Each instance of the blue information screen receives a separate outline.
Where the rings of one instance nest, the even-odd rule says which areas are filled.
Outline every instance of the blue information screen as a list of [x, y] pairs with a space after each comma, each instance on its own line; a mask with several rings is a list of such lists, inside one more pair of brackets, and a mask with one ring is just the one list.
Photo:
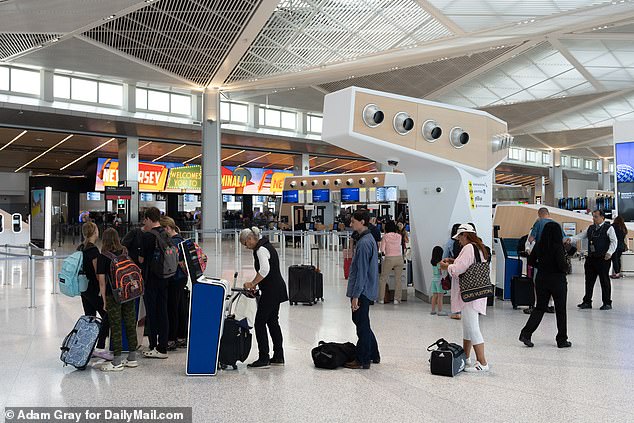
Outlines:
[[153, 197], [152, 193], [140, 193], [139, 197], [140, 201], [149, 202], [153, 201]]
[[283, 191], [283, 202], [286, 203], [298, 203], [299, 200], [298, 195], [298, 191], [296, 190], [290, 190], [288, 191]]
[[192, 285], [190, 304], [190, 316], [186, 371], [187, 375], [215, 375], [217, 371], [218, 353], [223, 319], [225, 295], [225, 289], [220, 285], [199, 282]]
[[312, 191], [313, 195], [312, 199], [313, 203], [325, 203], [330, 202], [330, 190], [328, 189], [317, 189], [319, 190], [314, 190]]
[[344, 202], [358, 202], [359, 200], [359, 188], [342, 188], [341, 191], [341, 201]]
[[627, 222], [634, 222], [634, 142], [620, 143], [615, 144], [616, 179], [618, 196], [617, 201], [618, 214]]

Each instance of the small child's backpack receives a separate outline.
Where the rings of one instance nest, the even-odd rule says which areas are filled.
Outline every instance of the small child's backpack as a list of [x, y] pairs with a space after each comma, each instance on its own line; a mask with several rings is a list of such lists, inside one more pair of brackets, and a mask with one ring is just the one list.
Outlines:
[[167, 279], [172, 277], [176, 274], [179, 264], [179, 252], [177, 247], [173, 243], [166, 231], [158, 231], [153, 229], [150, 232], [155, 235], [156, 239], [154, 257], [151, 258], [150, 266], [150, 270], [153, 274], [162, 279]]
[[60, 292], [70, 297], [74, 297], [79, 295], [83, 292], [87, 290], [89, 281], [83, 270], [83, 251], [76, 251], [64, 260], [60, 271], [58, 277]]
[[103, 254], [111, 260], [109, 281], [115, 301], [120, 304], [133, 300], [143, 295], [144, 291], [144, 284], [140, 269], [128, 255], [125, 250], [122, 254], [116, 255], [110, 252], [103, 252]]

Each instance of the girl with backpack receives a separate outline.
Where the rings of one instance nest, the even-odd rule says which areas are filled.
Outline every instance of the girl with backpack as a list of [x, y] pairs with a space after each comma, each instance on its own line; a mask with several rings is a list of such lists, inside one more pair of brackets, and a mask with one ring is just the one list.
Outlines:
[[95, 223], [91, 222], [87, 222], [82, 225], [82, 234], [84, 239], [83, 243], [78, 246], [77, 251], [82, 251], [83, 255], [82, 267], [84, 273], [88, 279], [88, 288], [80, 294], [85, 316], [97, 316], [98, 313], [102, 321], [99, 335], [95, 350], [93, 352], [93, 357], [101, 358], [110, 361], [113, 357], [111, 353], [107, 350], [105, 346], [109, 331], [109, 326], [108, 315], [105, 309], [105, 304], [100, 294], [99, 284], [96, 276], [97, 262], [100, 252], [98, 248], [95, 244], [99, 237], [99, 230]]
[[[121, 304], [115, 301], [110, 282], [113, 276], [111, 272], [112, 256], [127, 255], [127, 250], [122, 245], [117, 231], [113, 228], [109, 228], [104, 231], [102, 239], [102, 251], [97, 260], [97, 275], [99, 282], [100, 294], [106, 306], [111, 325], [111, 340], [114, 351], [112, 362], [107, 363], [101, 367], [101, 371], [122, 371], [125, 367], [134, 368], [138, 366], [136, 358], [137, 342], [135, 301], [128, 301]], [[122, 359], [122, 321], [125, 327], [129, 352], [126, 360]]]
[[[169, 326], [168, 351], [176, 350], [179, 347], [186, 347], [188, 311], [186, 308], [186, 295], [187, 275], [184, 270], [184, 258], [179, 247], [179, 266], [175, 275], [169, 280], [168, 287], [168, 314]], [[180, 230], [173, 219], [167, 216], [161, 216], [160, 221], [161, 225], [171, 238], [174, 245], [177, 246], [185, 240], [180, 234]]]

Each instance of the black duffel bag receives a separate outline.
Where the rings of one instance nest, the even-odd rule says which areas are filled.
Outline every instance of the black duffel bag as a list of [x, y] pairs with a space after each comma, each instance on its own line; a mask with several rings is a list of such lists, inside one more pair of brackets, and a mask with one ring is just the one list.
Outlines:
[[[464, 370], [466, 363], [466, 355], [463, 347], [457, 344], [447, 342], [445, 339], [441, 338], [426, 349], [432, 353], [429, 361], [432, 374], [452, 377]], [[436, 346], [436, 350], [432, 348]]]
[[348, 342], [344, 343], [328, 342], [320, 341], [317, 347], [313, 348], [311, 352], [315, 367], [327, 369], [335, 369], [342, 366], [346, 363], [355, 360], [356, 356], [356, 346], [352, 343]]

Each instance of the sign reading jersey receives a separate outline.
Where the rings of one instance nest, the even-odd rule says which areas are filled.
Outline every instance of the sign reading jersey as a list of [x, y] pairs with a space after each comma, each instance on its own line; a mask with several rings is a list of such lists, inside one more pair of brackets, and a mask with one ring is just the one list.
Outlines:
[[[160, 192], [164, 191], [168, 176], [169, 169], [182, 166], [182, 163], [156, 162], [139, 162], [139, 172], [138, 176], [139, 184], [139, 191], [146, 192]], [[114, 159], [99, 158], [97, 164], [97, 171], [95, 187], [95, 191], [104, 191], [104, 186], [117, 186], [119, 179], [119, 165], [118, 160]]]

